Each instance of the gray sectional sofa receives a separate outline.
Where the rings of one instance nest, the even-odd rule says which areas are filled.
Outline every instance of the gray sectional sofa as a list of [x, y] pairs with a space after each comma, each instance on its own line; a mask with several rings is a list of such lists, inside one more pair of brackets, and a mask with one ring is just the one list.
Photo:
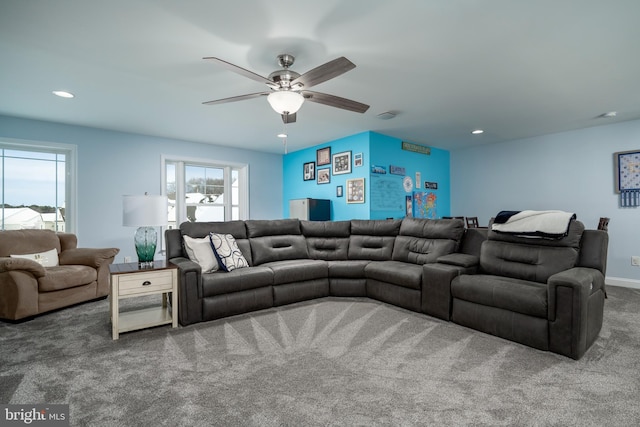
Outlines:
[[[408, 218], [401, 220], [302, 221], [296, 219], [182, 223], [179, 229], [165, 231], [167, 259], [179, 267], [180, 285], [179, 322], [185, 325], [321, 297], [367, 297], [476, 329], [537, 348], [579, 359], [595, 340], [601, 327], [604, 299], [604, 278], [608, 240], [606, 232], [584, 229], [582, 223], [573, 220], [568, 237], [555, 240], [526, 238], [502, 234], [484, 229], [465, 229], [463, 221], [456, 219], [435, 220]], [[232, 235], [250, 266], [227, 272], [202, 273], [200, 266], [187, 257], [182, 237], [204, 238], [212, 232]]]

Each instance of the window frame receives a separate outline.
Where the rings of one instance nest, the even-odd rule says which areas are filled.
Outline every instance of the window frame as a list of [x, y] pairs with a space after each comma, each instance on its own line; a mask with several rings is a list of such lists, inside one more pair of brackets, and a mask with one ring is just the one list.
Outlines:
[[[167, 197], [167, 178], [166, 173], [167, 163], [176, 163], [176, 229], [182, 223], [188, 221], [185, 199], [186, 195], [184, 185], [186, 183], [185, 170], [185, 165], [201, 167], [218, 168], [223, 169], [224, 185], [224, 193], [231, 195], [232, 191], [231, 173], [232, 169], [238, 170], [238, 177], [239, 181], [238, 190], [238, 219], [243, 220], [248, 219], [250, 210], [249, 203], [249, 165], [245, 163], [199, 158], [168, 155], [161, 155], [161, 194]], [[230, 197], [225, 197], [224, 208], [225, 218], [232, 218], [233, 202]]]
[[[0, 137], [0, 149], [48, 153], [63, 154], [66, 156], [65, 165], [65, 232], [70, 233], [77, 233], [77, 214], [78, 210], [77, 183], [78, 166], [77, 165], [77, 145], [46, 141], [28, 140]], [[0, 215], [0, 229], [4, 229], [4, 215]], [[0, 198], [0, 205], [4, 205], [4, 188], [2, 188], [2, 198]], [[0, 185], [4, 186], [4, 179], [0, 176]], [[2, 174], [4, 174], [4, 168], [2, 168]], [[4, 155], [0, 159], [4, 160]]]

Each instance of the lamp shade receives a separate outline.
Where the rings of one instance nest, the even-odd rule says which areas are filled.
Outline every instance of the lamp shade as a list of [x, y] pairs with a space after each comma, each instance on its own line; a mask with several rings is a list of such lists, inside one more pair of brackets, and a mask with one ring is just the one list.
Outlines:
[[156, 195], [125, 195], [123, 198], [123, 226], [141, 227], [154, 226], [162, 226], [167, 224], [168, 208], [167, 197]]
[[267, 99], [272, 108], [279, 114], [295, 114], [301, 107], [304, 101], [304, 97], [300, 93], [286, 90], [279, 90], [281, 91], [276, 91], [269, 94]]

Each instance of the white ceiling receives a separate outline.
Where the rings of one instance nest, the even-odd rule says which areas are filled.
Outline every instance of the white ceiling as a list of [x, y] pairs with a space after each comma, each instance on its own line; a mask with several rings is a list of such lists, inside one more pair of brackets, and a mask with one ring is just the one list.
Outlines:
[[[257, 0], [214, 1], [210, 0], [1, 0], [0, 5], [0, 114], [282, 153], [282, 142], [274, 136], [285, 127], [264, 97], [221, 105], [204, 106], [203, 101], [263, 91], [266, 86], [201, 59], [213, 55], [265, 76], [277, 69], [276, 54], [289, 53], [297, 57], [292, 69], [301, 73], [343, 55], [358, 67], [312, 89], [370, 104], [365, 115], [308, 102], [299, 110], [297, 123], [287, 126], [289, 152], [371, 129], [404, 140], [447, 149], [504, 141], [640, 118], [640, 0], [631, 0]], [[73, 100], [57, 98], [50, 92], [62, 88], [77, 95]], [[381, 120], [375, 116], [388, 110], [398, 113], [393, 120]], [[596, 118], [607, 111], [618, 111], [616, 118]], [[476, 127], [486, 130], [480, 137], [469, 134]]]

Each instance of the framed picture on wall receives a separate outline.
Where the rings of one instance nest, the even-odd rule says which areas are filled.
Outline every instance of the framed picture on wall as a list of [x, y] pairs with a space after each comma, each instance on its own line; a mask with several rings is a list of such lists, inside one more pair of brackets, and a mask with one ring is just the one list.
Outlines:
[[346, 192], [347, 196], [346, 203], [365, 203], [365, 178], [355, 178], [353, 179], [346, 179]]
[[351, 151], [347, 151], [343, 152], [337, 153], [332, 156], [332, 171], [333, 175], [346, 174], [351, 173]]
[[327, 165], [331, 163], [331, 149], [330, 147], [327, 147], [316, 150], [316, 162], [317, 166]]
[[341, 185], [336, 187], [336, 197], [343, 197], [343, 186]]
[[317, 184], [326, 184], [330, 183], [330, 169], [328, 168], [317, 169]]
[[308, 162], [303, 164], [303, 179], [304, 181], [315, 180], [315, 162]]
[[354, 167], [359, 167], [363, 166], [363, 154], [361, 153], [356, 153], [354, 156]]

